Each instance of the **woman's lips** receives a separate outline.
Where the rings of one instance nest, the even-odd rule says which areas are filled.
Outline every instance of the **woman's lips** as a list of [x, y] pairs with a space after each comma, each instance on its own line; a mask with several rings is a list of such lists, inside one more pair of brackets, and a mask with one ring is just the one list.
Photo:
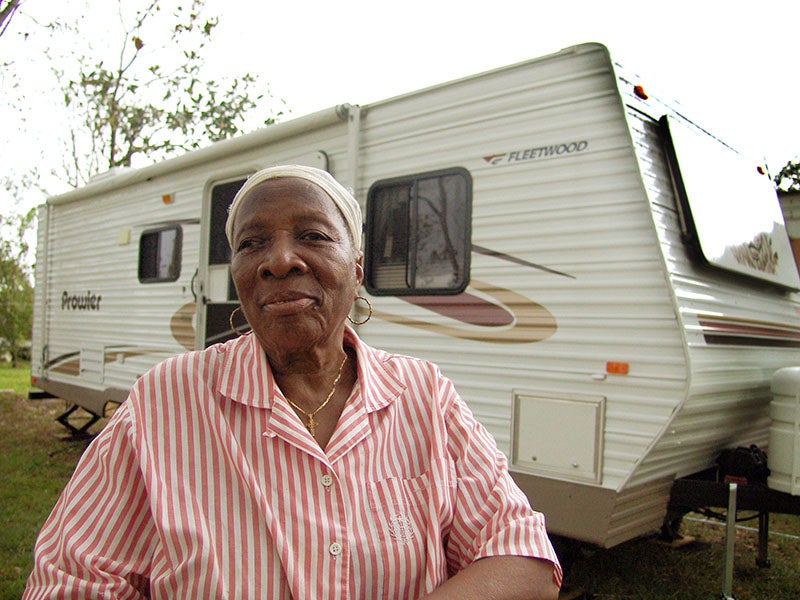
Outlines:
[[307, 296], [292, 296], [294, 297], [278, 298], [268, 300], [261, 305], [262, 310], [268, 313], [272, 316], [285, 316], [295, 314], [307, 309], [315, 304], [315, 300]]

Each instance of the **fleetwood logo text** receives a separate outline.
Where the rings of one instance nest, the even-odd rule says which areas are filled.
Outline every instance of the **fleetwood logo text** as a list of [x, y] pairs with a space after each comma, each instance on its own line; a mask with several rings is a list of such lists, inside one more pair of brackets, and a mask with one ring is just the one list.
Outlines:
[[588, 140], [577, 141], [517, 150], [499, 154], [484, 156], [483, 160], [491, 165], [496, 165], [513, 163], [537, 159], [555, 157], [583, 152], [588, 148]]

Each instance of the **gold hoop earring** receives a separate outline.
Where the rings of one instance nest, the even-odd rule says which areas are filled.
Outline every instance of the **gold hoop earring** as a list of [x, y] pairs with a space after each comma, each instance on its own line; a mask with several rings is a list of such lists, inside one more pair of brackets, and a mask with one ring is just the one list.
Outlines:
[[241, 310], [241, 305], [239, 305], [230, 313], [229, 318], [229, 324], [232, 332], [236, 333], [239, 337], [245, 334], [239, 330], [234, 323], [234, 315]]
[[368, 313], [365, 319], [359, 321], [355, 321], [348, 313], [347, 318], [351, 324], [356, 325], [362, 325], [369, 321], [373, 313], [372, 305], [368, 299], [362, 296], [357, 296], [355, 300], [361, 300], [365, 302], [367, 306]]

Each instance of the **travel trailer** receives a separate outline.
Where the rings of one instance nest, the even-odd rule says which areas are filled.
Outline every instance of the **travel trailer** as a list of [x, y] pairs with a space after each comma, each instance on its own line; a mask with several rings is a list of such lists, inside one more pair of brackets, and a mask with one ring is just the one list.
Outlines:
[[774, 186], [762, 167], [737, 153], [652, 92], [652, 82], [625, 73], [602, 44], [584, 44], [543, 57], [363, 106], [346, 104], [269, 127], [144, 168], [109, 173], [76, 190], [49, 199], [40, 209], [35, 295], [32, 376], [36, 387], [100, 416], [110, 403], [122, 403], [135, 380], [156, 362], [181, 351], [202, 348], [235, 335], [228, 320], [238, 301], [229, 273], [229, 250], [223, 229], [229, 203], [245, 179], [261, 167], [297, 162], [326, 169], [354, 191], [364, 208], [365, 291], [375, 311], [358, 333], [373, 346], [430, 359], [438, 363], [507, 455], [514, 477], [557, 534], [607, 547], [662, 527], [674, 481], [709, 469], [723, 448], [768, 444], [772, 374], [800, 363], [800, 280]]

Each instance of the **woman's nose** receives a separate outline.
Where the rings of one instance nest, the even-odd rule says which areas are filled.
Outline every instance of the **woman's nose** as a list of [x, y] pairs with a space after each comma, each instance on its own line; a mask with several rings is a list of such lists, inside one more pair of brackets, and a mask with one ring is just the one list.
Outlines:
[[273, 277], [282, 278], [294, 273], [304, 273], [307, 269], [307, 265], [299, 253], [296, 245], [293, 240], [281, 237], [275, 240], [264, 250], [259, 268], [259, 276], [264, 277], [275, 276]]

